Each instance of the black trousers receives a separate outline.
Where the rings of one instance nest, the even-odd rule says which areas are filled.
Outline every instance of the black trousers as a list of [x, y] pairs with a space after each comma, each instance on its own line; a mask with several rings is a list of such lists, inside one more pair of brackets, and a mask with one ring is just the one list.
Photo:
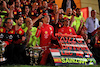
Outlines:
[[88, 33], [88, 39], [91, 39], [92, 36], [91, 33]]
[[7, 64], [13, 64], [13, 51], [14, 45], [12, 44], [10, 44], [6, 46], [5, 49], [4, 58], [5, 56], [7, 60], [6, 61]]
[[99, 62], [100, 64], [100, 48], [95, 48], [95, 46], [92, 50], [93, 55], [98, 65]]
[[13, 60], [14, 58], [14, 63], [17, 64], [24, 64], [25, 62], [25, 55], [26, 57], [25, 49], [25, 45], [15, 44], [14, 44], [13, 57], [14, 55]]

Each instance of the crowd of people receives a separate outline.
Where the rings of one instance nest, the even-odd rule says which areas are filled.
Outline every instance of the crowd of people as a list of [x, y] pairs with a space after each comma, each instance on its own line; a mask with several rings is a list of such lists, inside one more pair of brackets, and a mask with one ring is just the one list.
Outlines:
[[[99, 47], [100, 49], [100, 43], [99, 38], [100, 38], [99, 34], [100, 34], [99, 22], [97, 18], [96, 17], [96, 11], [94, 10], [91, 11], [91, 17], [90, 17], [85, 20], [84, 19], [83, 14], [80, 9], [81, 8], [75, 8], [77, 7], [74, 2], [73, 0], [63, 0], [62, 8], [58, 8], [58, 6], [55, 2], [55, 0], [4, 0], [0, 0], [0, 40], [4, 42], [5, 42], [5, 51], [4, 55], [7, 59], [7, 64], [27, 64], [28, 60], [26, 56], [25, 55], [25, 48], [31, 47], [35, 47], [40, 46], [44, 51], [42, 54], [42, 56], [39, 64], [42, 65], [46, 65], [46, 63], [48, 56], [50, 53], [49, 47], [50, 48], [56, 48], [60, 49], [60, 46], [57, 41], [57, 36], [56, 38], [55, 33], [76, 35], [80, 35], [83, 37], [91, 51], [92, 51], [95, 59], [99, 62], [100, 56]], [[65, 6], [67, 7], [65, 9], [64, 5]], [[65, 5], [66, 3], [68, 5]]]

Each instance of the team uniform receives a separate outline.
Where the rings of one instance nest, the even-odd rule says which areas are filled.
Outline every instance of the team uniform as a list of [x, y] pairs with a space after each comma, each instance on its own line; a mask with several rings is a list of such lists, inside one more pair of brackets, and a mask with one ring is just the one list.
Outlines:
[[14, 12], [14, 16], [19, 15], [17, 14], [22, 14], [22, 9], [21, 8], [19, 9], [16, 8], [12, 11]]
[[[75, 15], [76, 27], [76, 32], [77, 32], [80, 26], [81, 22], [80, 22], [82, 18], [84, 23], [84, 18], [82, 16], [76, 17]], [[83, 27], [83, 24], [82, 25]]]
[[64, 26], [58, 30], [58, 33], [67, 34], [77, 35], [76, 34], [74, 28], [70, 27], [66, 27]]
[[[32, 27], [32, 29], [30, 30], [32, 33], [32, 35], [30, 37], [29, 44], [28, 42], [29, 47], [34, 47], [37, 43], [39, 46], [40, 42], [40, 38], [38, 38], [35, 36], [37, 29], [36, 27]], [[27, 26], [24, 30], [26, 33], [28, 29], [28, 28]], [[26, 36], [28, 36], [27, 34]]]
[[44, 50], [44, 54], [43, 52], [42, 58], [40, 62], [40, 64], [45, 65], [46, 63], [46, 61], [50, 52], [49, 49], [52, 45], [51, 40], [56, 40], [56, 37], [54, 37], [54, 30], [53, 26], [49, 25], [50, 24], [45, 24], [43, 23], [42, 27], [39, 29], [37, 29], [36, 36], [37, 37], [41, 36], [40, 37], [40, 48], [41, 46]]
[[[25, 62], [23, 60], [25, 59], [23, 57], [25, 56], [25, 52], [24, 51], [25, 45], [23, 41], [22, 40], [22, 36], [26, 37], [25, 36], [25, 33], [23, 29], [21, 28], [20, 28], [16, 31], [15, 32], [15, 34], [13, 42], [14, 44], [14, 63], [17, 64], [15, 63], [20, 64], [20, 63], [23, 64]], [[15, 30], [15, 26], [12, 28]]]
[[12, 43], [14, 35], [15, 35], [15, 31], [12, 29], [8, 31], [3, 27], [0, 27], [0, 40], [2, 41], [6, 41], [4, 42], [8, 45], [5, 47], [5, 53], [4, 54], [7, 59], [7, 63], [11, 63], [12, 62], [13, 52], [13, 47]]
[[62, 26], [63, 28], [63, 23], [59, 21], [55, 26], [55, 33], [58, 33], [58, 31]]

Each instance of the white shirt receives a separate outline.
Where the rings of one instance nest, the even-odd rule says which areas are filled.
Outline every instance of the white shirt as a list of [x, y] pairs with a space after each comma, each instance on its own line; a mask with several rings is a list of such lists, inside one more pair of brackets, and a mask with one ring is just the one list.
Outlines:
[[[99, 24], [99, 22], [97, 18], [93, 19], [94, 18], [90, 17], [86, 19], [86, 23], [87, 33], [91, 33], [99, 27], [100, 27]], [[95, 24], [94, 22], [95, 20]]]

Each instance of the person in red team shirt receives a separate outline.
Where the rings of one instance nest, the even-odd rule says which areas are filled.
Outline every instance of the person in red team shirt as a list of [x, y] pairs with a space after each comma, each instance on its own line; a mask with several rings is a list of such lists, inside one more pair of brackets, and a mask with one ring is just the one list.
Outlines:
[[4, 26], [2, 27], [0, 27], [0, 42], [1, 42], [5, 43], [4, 48], [5, 46], [5, 51], [4, 55], [7, 59], [7, 62], [8, 64], [12, 62], [12, 55], [13, 57], [12, 53], [13, 45], [12, 44], [13, 38], [15, 34], [15, 32], [12, 28], [13, 24], [13, 20], [10, 18], [6, 18], [4, 24]]
[[41, 65], [45, 65], [49, 54], [50, 53], [49, 48], [52, 48], [53, 44], [52, 45], [51, 40], [56, 40], [56, 37], [54, 35], [54, 30], [53, 26], [49, 25], [50, 19], [48, 14], [46, 13], [44, 17], [43, 19], [42, 17], [43, 23], [43, 24], [42, 26], [42, 22], [40, 22], [36, 33], [36, 37], [39, 37], [40, 35], [40, 48], [41, 46], [44, 50], [44, 52], [41, 59], [40, 63]]
[[23, 23], [23, 17], [18, 15], [18, 17], [17, 15], [15, 20], [16, 24], [14, 27], [13, 25], [13, 29], [15, 30], [15, 35], [13, 40], [14, 46], [14, 63], [17, 64], [24, 64], [24, 59], [25, 53], [24, 55], [25, 51], [24, 53], [25, 44], [24, 44], [26, 37], [26, 35], [24, 31], [21, 27], [21, 26]]
[[22, 10], [20, 6], [21, 3], [20, 0], [15, 0], [15, 9], [13, 10], [14, 16], [17, 16], [18, 14], [22, 15]]
[[64, 18], [63, 24], [65, 25], [57, 31], [59, 32], [57, 33], [65, 34], [69, 34], [76, 35], [76, 33], [74, 29], [75, 28], [70, 27], [69, 24], [70, 23], [68, 19], [69, 18]]

